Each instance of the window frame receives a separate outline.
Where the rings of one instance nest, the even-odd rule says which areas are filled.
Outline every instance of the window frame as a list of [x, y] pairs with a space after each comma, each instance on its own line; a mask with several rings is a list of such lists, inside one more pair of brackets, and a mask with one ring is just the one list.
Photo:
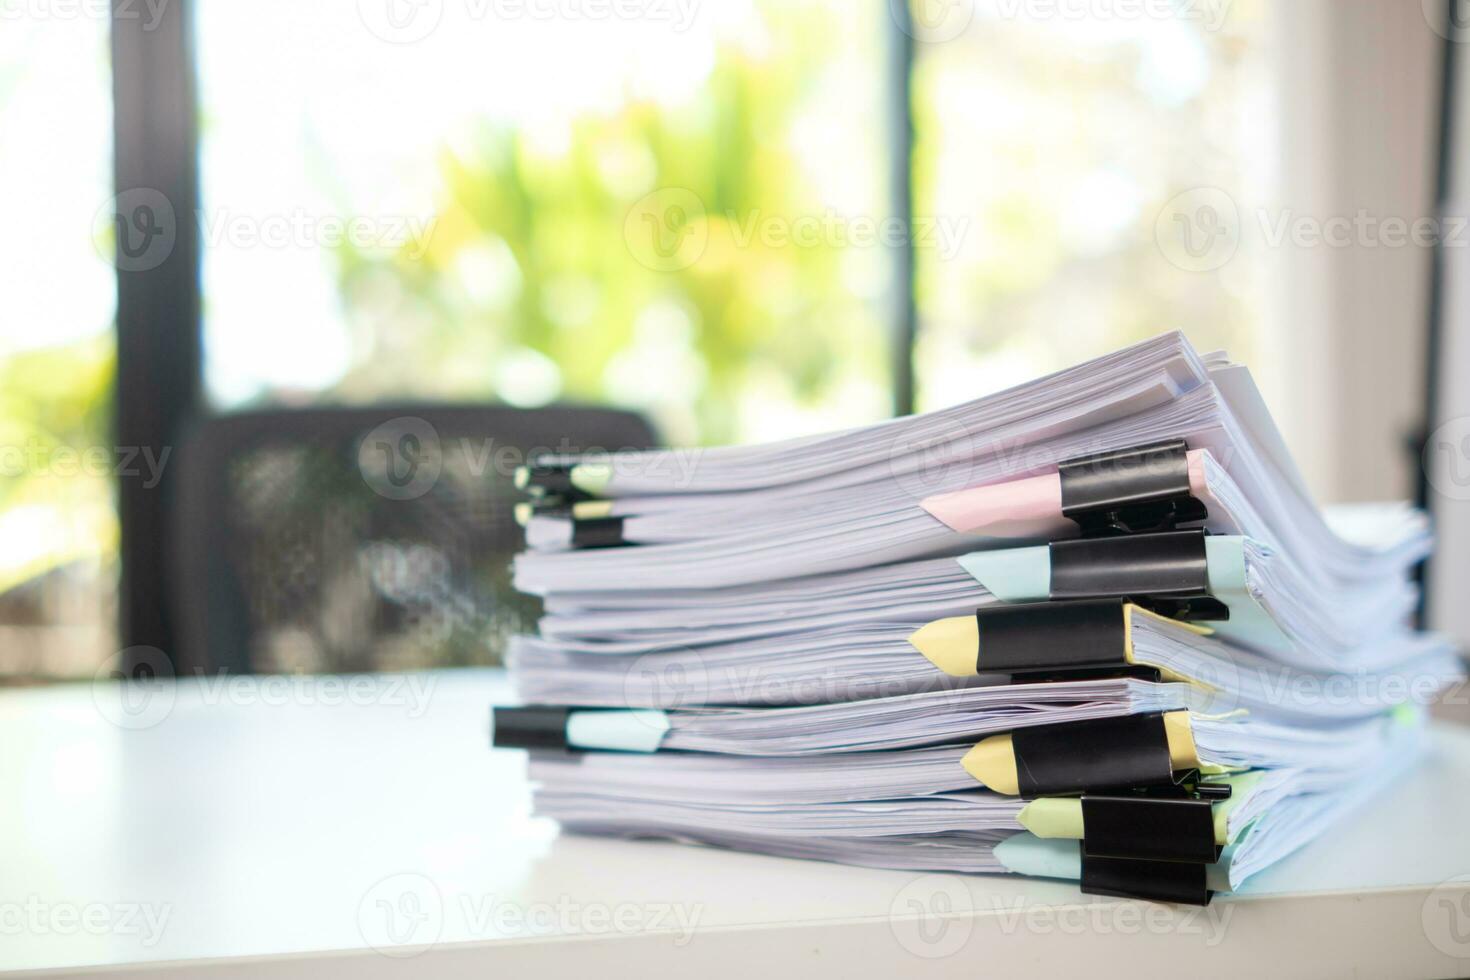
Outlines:
[[[199, 412], [202, 362], [198, 223], [193, 218], [199, 208], [197, 101], [189, 26], [192, 3], [182, 0], [162, 7], [157, 18], [141, 18], [129, 0], [116, 0], [112, 9], [111, 32], [114, 120], [114, 182], [118, 195], [144, 187], [164, 196], [172, 209], [175, 243], [159, 265], [143, 269], [116, 268], [116, 368], [114, 432], [118, 448], [151, 450], [157, 458], [177, 447]], [[151, 647], [172, 659], [176, 643], [167, 577], [173, 540], [169, 522], [170, 472], [166, 467], [162, 481], [152, 488], [137, 480], [120, 480], [117, 491], [120, 532], [119, 631], [129, 669], [158, 660]]]

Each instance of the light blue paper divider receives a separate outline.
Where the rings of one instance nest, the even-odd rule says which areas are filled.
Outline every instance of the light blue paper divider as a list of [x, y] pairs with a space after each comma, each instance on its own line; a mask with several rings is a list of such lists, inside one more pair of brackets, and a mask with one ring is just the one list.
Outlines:
[[1074, 881], [1081, 878], [1081, 853], [1078, 841], [1059, 838], [1040, 838], [1028, 832], [1022, 832], [1013, 835], [996, 845], [993, 853], [997, 860], [1013, 873], [1035, 877], [1055, 878]]
[[1246, 579], [1245, 538], [1237, 535], [1214, 535], [1206, 537], [1207, 571], [1210, 592], [1230, 609], [1230, 618], [1226, 621], [1208, 623], [1220, 637], [1250, 647], [1270, 652], [1287, 653], [1293, 648], [1291, 642], [1267, 611], [1251, 594]]
[[574, 711], [569, 715], [566, 725], [567, 743], [581, 748], [649, 753], [657, 750], [669, 728], [669, 721], [664, 711], [646, 709], [605, 711]]
[[1049, 552], [1046, 545], [989, 551], [971, 552], [957, 558], [958, 563], [988, 591], [1003, 601], [1012, 603], [1042, 601], [1048, 597], [1050, 586], [1050, 571]]
[[[1210, 535], [1205, 538], [1209, 592], [1230, 609], [1230, 620], [1206, 623], [1222, 638], [1268, 652], [1285, 652], [1291, 650], [1291, 642], [1250, 592], [1247, 584], [1243, 537], [1236, 535]], [[955, 559], [967, 572], [1001, 601], [1014, 603], [1043, 601], [1048, 598], [1050, 585], [1050, 560], [1048, 546], [1042, 545], [993, 551], [972, 552]]]

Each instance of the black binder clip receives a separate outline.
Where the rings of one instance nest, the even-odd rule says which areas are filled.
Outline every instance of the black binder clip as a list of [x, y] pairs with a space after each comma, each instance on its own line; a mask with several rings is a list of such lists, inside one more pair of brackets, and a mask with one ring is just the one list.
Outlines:
[[561, 496], [543, 496], [517, 506], [526, 506], [526, 511], [530, 516], [563, 518], [572, 516], [572, 503]]
[[573, 751], [573, 747], [567, 742], [567, 724], [572, 708], [558, 706], [529, 705], [514, 707], [493, 707], [491, 715], [491, 746], [501, 748]]
[[1229, 607], [1209, 594], [1208, 565], [1204, 528], [1194, 528], [1124, 536], [1088, 537], [1052, 542], [1048, 545], [1050, 562], [1049, 596], [1054, 600], [1090, 599], [1118, 595], [1161, 615], [1183, 620], [1228, 620]]
[[627, 543], [623, 536], [624, 518], [619, 516], [609, 516], [593, 518], [573, 518], [571, 543], [574, 548], [585, 549], [622, 546]]
[[1084, 794], [1081, 798], [1084, 831], [1083, 855], [1092, 857], [1160, 861], [1212, 863], [1219, 859], [1221, 848], [1215, 841], [1213, 805], [1230, 797], [1229, 785], [1199, 783], [1192, 787], [1180, 786], [1154, 787], [1118, 793]]
[[1209, 514], [1203, 502], [1191, 495], [1186, 443], [1180, 438], [1147, 445], [1077, 457], [1058, 463], [1063, 515], [1078, 524], [1084, 537], [1098, 537], [1175, 529], [1178, 525], [1203, 521]]
[[976, 610], [979, 655], [977, 673], [1009, 674], [1014, 683], [1120, 677], [1157, 681], [1163, 676], [1156, 666], [1129, 663], [1127, 622], [1129, 600], [1113, 598], [1073, 601], [1027, 603], [981, 607]]
[[517, 471], [515, 481], [518, 488], [539, 499], [560, 498], [566, 502], [576, 502], [595, 498], [571, 482], [571, 472], [579, 461], [574, 459], [559, 459], [552, 461], [541, 459], [534, 459]]
[[1195, 768], [1175, 773], [1163, 713], [1150, 713], [1019, 728], [1010, 732], [1020, 797], [1030, 797], [1181, 784], [1198, 780]]
[[1231, 796], [1229, 785], [1200, 783], [1191, 788], [1156, 788], [1127, 793], [1082, 796], [1084, 834], [1080, 846], [1082, 862], [1081, 889], [1084, 893], [1201, 905], [1208, 904], [1211, 894], [1207, 882], [1207, 865], [1218, 861], [1222, 848], [1215, 841], [1213, 804]]
[[578, 509], [585, 501], [572, 502], [560, 497], [543, 497], [530, 501], [523, 501], [517, 504], [516, 515], [518, 523], [525, 527], [533, 517], [546, 517], [566, 519], [570, 522], [571, 530], [570, 545], [577, 549], [588, 549], [620, 546], [628, 544], [623, 535], [624, 517], [618, 516], [578, 517]]
[[1202, 906], [1210, 904], [1212, 893], [1208, 886], [1207, 866], [1202, 863], [1138, 860], [1092, 857], [1082, 856], [1080, 890], [1085, 894]]

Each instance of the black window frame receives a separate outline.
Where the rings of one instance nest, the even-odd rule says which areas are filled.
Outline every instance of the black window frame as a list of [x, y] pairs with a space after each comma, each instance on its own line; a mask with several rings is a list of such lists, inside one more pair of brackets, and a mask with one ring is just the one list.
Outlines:
[[[114, 432], [117, 447], [150, 450], [156, 459], [179, 444], [187, 426], [198, 417], [201, 403], [202, 337], [198, 223], [192, 219], [199, 206], [197, 103], [190, 24], [191, 2], [181, 0], [162, 6], [157, 19], [140, 17], [132, 0], [115, 0], [110, 21], [114, 116], [114, 181], [121, 211], [130, 194], [145, 188], [167, 199], [173, 216], [154, 216], [170, 222], [176, 239], [159, 265], [129, 270], [128, 263], [116, 263], [116, 368]], [[118, 481], [118, 511], [120, 528], [119, 637], [133, 664], [157, 662], [139, 647], [152, 647], [170, 657], [176, 646], [166, 576], [170, 548], [169, 499], [172, 490], [168, 469], [154, 488], [134, 479]]]

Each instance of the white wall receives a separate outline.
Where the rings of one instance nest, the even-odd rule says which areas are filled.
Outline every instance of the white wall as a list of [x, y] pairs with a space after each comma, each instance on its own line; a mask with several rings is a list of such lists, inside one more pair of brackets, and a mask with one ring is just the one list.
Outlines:
[[[1325, 502], [1412, 497], [1417, 473], [1407, 442], [1422, 420], [1429, 250], [1421, 247], [1383, 245], [1378, 234], [1354, 235], [1350, 246], [1281, 246], [1269, 255], [1276, 323], [1268, 325], [1276, 359], [1271, 390], [1282, 403], [1277, 411], [1309, 483]], [[1280, 73], [1279, 102], [1280, 196], [1273, 209], [1322, 222], [1334, 217], [1412, 220], [1432, 215], [1441, 39], [1426, 22], [1421, 4], [1402, 0], [1278, 0], [1272, 5], [1274, 58]]]

